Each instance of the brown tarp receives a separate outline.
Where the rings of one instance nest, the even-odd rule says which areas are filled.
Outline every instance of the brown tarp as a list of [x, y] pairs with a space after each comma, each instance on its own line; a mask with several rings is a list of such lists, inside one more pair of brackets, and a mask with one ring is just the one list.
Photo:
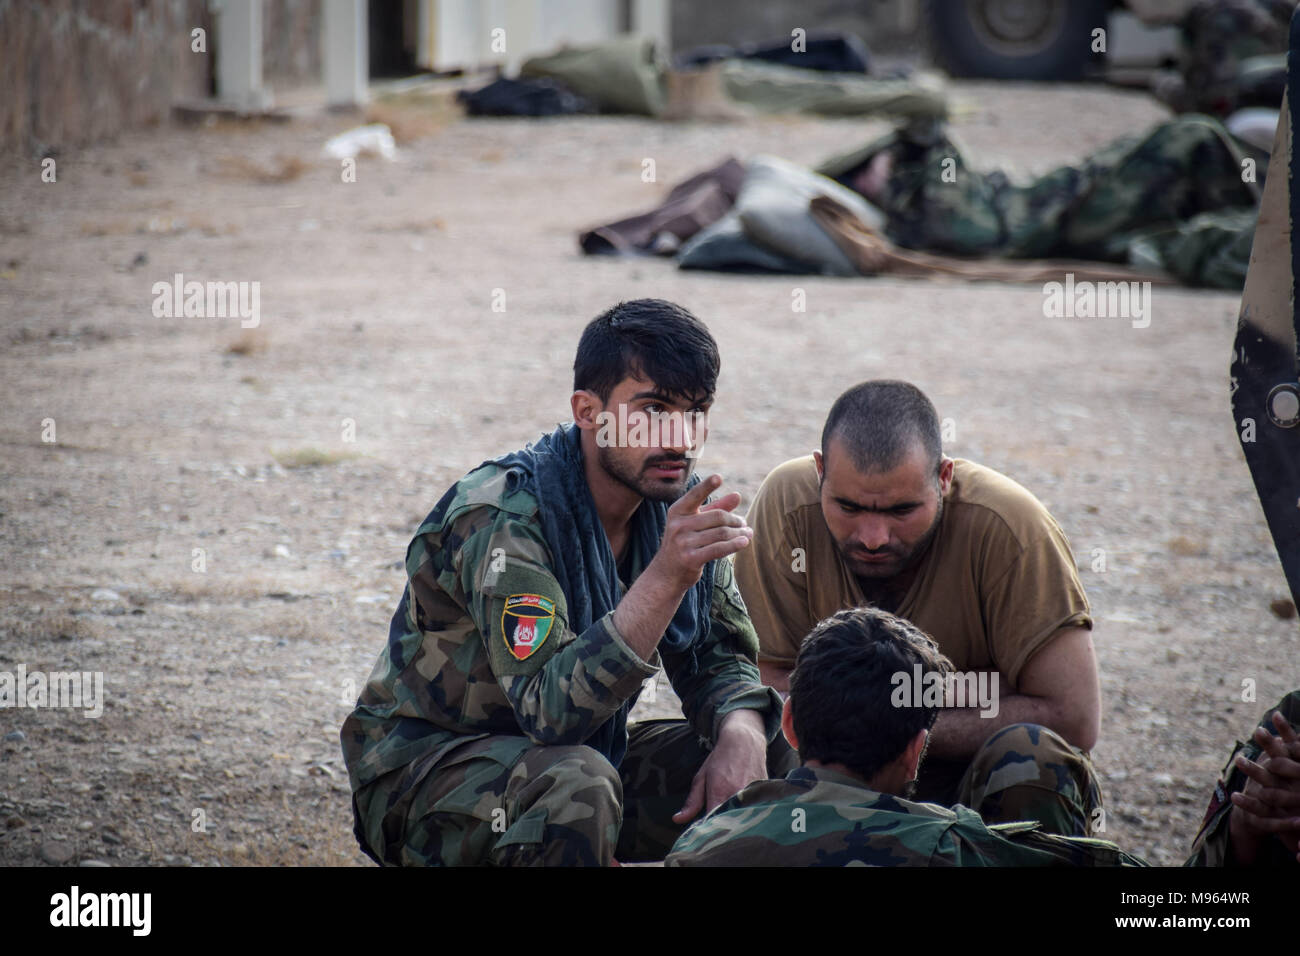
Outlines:
[[1176, 284], [1166, 273], [1147, 272], [1099, 262], [1059, 260], [1011, 260], [994, 258], [966, 259], [898, 248], [884, 236], [867, 225], [843, 205], [828, 197], [820, 196], [810, 200], [811, 213], [817, 222], [846, 254], [863, 275], [889, 274], [933, 278], [947, 276], [961, 279], [1020, 282], [1043, 282], [1059, 280], [1064, 272], [1073, 273], [1077, 281], [1149, 281], [1155, 284]]
[[746, 173], [745, 165], [729, 157], [719, 165], [695, 175], [674, 187], [661, 205], [650, 211], [585, 231], [579, 235], [580, 248], [587, 254], [651, 253], [670, 255], [687, 239], [728, 212], [735, 201]]

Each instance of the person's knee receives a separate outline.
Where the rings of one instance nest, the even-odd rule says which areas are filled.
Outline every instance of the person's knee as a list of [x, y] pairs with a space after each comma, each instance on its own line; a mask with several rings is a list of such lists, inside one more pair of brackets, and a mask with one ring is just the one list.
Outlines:
[[512, 770], [504, 799], [506, 818], [492, 853], [495, 862], [507, 864], [606, 865], [612, 858], [622, 820], [622, 784], [618, 772], [600, 752], [582, 745], [536, 747], [529, 750]]
[[990, 736], [975, 754], [962, 789], [963, 801], [979, 812], [988, 822], [1030, 819], [1039, 820], [1049, 831], [1082, 836], [1092, 830], [1095, 815], [1102, 802], [1100, 788], [1087, 757], [1043, 724], [1022, 723], [1006, 726]]
[[986, 753], [995, 758], [1017, 754], [1041, 759], [1063, 754], [1078, 754], [1078, 750], [1068, 743], [1062, 736], [1045, 725], [1025, 722], [1008, 725], [993, 733], [985, 740], [977, 754]]
[[1034, 784], [1058, 790], [1070, 780], [1091, 774], [1091, 768], [1085, 755], [1048, 727], [1032, 723], [1017, 723], [1000, 729], [988, 738], [976, 753], [972, 762], [976, 775], [988, 781], [991, 786], [1000, 789], [1019, 784]]

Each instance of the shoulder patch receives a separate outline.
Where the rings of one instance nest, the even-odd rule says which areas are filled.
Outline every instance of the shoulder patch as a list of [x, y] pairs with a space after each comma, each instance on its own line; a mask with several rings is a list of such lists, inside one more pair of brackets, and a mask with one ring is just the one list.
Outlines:
[[514, 658], [521, 661], [527, 659], [545, 642], [553, 626], [556, 606], [554, 601], [541, 595], [524, 593], [510, 595], [506, 600], [502, 614], [502, 634], [507, 648]]

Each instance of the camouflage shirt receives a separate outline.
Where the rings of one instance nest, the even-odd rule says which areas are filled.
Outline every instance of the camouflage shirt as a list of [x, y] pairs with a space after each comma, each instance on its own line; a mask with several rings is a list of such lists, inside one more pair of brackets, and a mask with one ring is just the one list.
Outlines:
[[661, 661], [693, 727], [701, 736], [714, 741], [721, 717], [738, 708], [761, 710], [770, 740], [779, 732], [780, 699], [758, 680], [756, 636], [735, 583], [730, 560], [716, 562], [708, 632], [692, 651], [680, 655], [656, 651], [647, 663], [630, 649], [608, 613], [577, 634], [568, 627], [566, 597], [549, 568], [550, 558], [535, 496], [508, 479], [509, 470], [489, 464], [468, 474], [423, 522], [406, 552], [408, 583], [391, 623], [388, 640], [340, 736], [354, 792], [377, 778], [422, 758], [433, 762], [452, 747], [493, 734], [524, 735], [538, 744], [580, 744], [638, 694], [644, 681], [657, 673]]
[[802, 766], [783, 779], [754, 783], [729, 799], [684, 833], [666, 859], [666, 866], [944, 866], [1147, 865], [1107, 841], [1078, 837], [1064, 837], [1040, 832], [1038, 822], [986, 825], [975, 811], [960, 805], [950, 809], [933, 804], [917, 803], [872, 790], [851, 776], [821, 767]]

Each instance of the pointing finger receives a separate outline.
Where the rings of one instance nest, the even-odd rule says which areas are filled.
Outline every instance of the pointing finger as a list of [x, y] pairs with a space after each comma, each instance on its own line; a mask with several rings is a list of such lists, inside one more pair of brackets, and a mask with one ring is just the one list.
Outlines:
[[710, 494], [720, 486], [722, 482], [721, 476], [715, 474], [704, 478], [673, 503], [668, 510], [673, 514], [690, 514], [698, 512]]

